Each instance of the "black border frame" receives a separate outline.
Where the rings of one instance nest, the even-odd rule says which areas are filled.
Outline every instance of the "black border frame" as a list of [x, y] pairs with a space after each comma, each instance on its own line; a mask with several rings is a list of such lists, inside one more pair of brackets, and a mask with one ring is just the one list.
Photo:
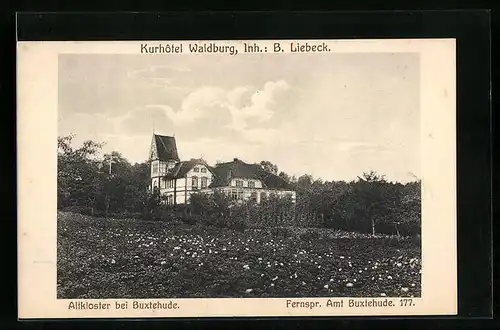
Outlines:
[[[486, 10], [451, 10], [443, 11], [318, 12], [201, 12], [155, 13], [19, 13], [16, 18], [18, 41], [105, 40], [183, 40], [206, 39], [216, 40], [231, 39], [347, 39], [370, 38], [457, 38], [457, 128], [458, 222], [457, 226], [458, 254], [458, 270], [459, 318], [488, 318], [492, 316], [492, 147], [491, 79], [490, 75], [491, 57], [490, 12]], [[317, 319], [314, 326], [327, 325], [320, 320], [336, 320], [355, 328], [359, 318], [349, 318], [351, 323], [345, 323], [347, 318], [305, 318], [289, 318], [295, 324]], [[412, 317], [410, 326], [421, 328], [424, 324]], [[179, 319], [187, 325], [195, 319]], [[245, 324], [245, 318], [235, 318], [240, 321], [238, 326]], [[150, 325], [158, 324], [158, 319], [152, 319]], [[289, 322], [279, 318], [280, 322]], [[223, 318], [216, 320], [232, 320]]]

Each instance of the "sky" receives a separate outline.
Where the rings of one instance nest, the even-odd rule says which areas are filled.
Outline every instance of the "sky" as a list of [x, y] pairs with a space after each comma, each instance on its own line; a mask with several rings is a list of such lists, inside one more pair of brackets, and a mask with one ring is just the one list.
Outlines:
[[175, 135], [181, 160], [203, 157], [209, 164], [237, 158], [252, 164], [268, 159], [289, 175], [309, 174], [324, 180], [353, 180], [367, 171], [375, 170], [391, 181], [408, 182], [420, 177], [420, 62], [418, 53], [317, 53], [305, 54], [174, 55], [98, 54], [59, 54], [58, 127], [60, 136], [75, 134], [75, 147], [89, 139], [106, 143], [102, 152], [118, 151], [132, 163], [147, 161], [152, 134]]

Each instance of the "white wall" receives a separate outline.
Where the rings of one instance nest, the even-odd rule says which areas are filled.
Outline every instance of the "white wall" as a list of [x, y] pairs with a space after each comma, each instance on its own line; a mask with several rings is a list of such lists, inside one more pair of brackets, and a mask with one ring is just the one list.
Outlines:
[[[213, 177], [212, 173], [210, 172], [206, 166], [199, 164], [201, 165], [197, 165], [190, 170], [186, 175], [188, 180], [187, 185], [188, 183], [188, 190], [191, 189], [192, 185], [192, 179], [193, 177], [197, 177], [198, 185], [198, 189], [201, 189], [201, 181], [202, 177], [207, 179], [207, 184], [205, 188], [209, 186], [212, 183]], [[202, 172], [202, 169], [206, 170], [204, 171], [206, 172]]]
[[230, 183], [231, 188], [232, 187], [236, 187], [236, 181], [243, 181], [243, 187], [248, 187], [248, 183], [251, 181], [255, 183], [255, 188], [263, 188], [262, 183], [260, 180], [256, 179], [237, 178], [233, 178]]
[[290, 195], [293, 201], [297, 200], [296, 199], [296, 192], [288, 190], [269, 189], [263, 188], [248, 188], [226, 187], [222, 187], [222, 191], [230, 196], [233, 191], [237, 191], [239, 190], [243, 192], [243, 199], [250, 199], [252, 195], [252, 191], [257, 193], [257, 201], [259, 204], [264, 194], [266, 198], [273, 194], [275, 194], [279, 196], [283, 196]]

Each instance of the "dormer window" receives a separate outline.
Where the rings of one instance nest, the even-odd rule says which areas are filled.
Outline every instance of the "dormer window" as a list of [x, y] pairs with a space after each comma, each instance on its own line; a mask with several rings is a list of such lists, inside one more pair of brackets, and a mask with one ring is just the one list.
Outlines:
[[235, 180], [235, 183], [236, 187], [243, 187], [243, 180]]
[[249, 181], [248, 183], [248, 187], [251, 188], [255, 188], [255, 182], [253, 181]]

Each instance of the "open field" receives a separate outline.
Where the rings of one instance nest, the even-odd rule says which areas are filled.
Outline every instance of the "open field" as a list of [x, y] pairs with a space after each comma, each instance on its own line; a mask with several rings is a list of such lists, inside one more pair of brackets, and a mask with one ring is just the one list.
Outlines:
[[419, 297], [421, 293], [420, 270], [420, 247], [409, 239], [399, 240], [323, 230], [321, 234], [298, 234], [289, 230], [248, 230], [241, 232], [212, 227], [112, 219], [94, 218], [78, 214], [59, 212], [58, 217], [58, 298], [153, 298], [208, 297], [375, 297]]

